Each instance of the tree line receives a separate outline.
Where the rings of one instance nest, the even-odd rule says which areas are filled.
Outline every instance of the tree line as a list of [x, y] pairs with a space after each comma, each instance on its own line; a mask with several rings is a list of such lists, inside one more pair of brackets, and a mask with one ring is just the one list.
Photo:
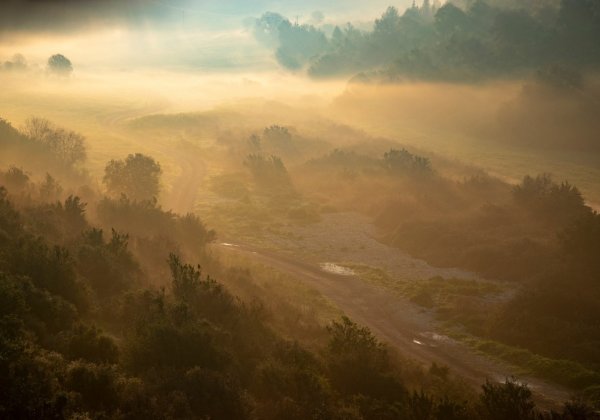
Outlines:
[[359, 80], [374, 79], [392, 81], [411, 79], [469, 81], [510, 76], [555, 66], [579, 70], [596, 69], [600, 61], [600, 48], [596, 41], [600, 36], [600, 8], [595, 0], [563, 0], [559, 2], [550, 0], [523, 2], [480, 0], [449, 1], [437, 8], [428, 1], [419, 6], [413, 6], [402, 12], [391, 6], [373, 25], [372, 30], [361, 30], [350, 24], [335, 27], [332, 31], [306, 24], [293, 24], [285, 17], [275, 13], [267, 13], [255, 21], [254, 32], [257, 39], [275, 50], [275, 57], [282, 66], [291, 70], [306, 70], [312, 77], [327, 77], [360, 75]]

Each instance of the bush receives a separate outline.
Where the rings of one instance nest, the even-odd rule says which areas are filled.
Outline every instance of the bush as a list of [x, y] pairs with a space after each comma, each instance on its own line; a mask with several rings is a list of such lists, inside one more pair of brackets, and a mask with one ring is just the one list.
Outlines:
[[130, 199], [136, 201], [153, 200], [157, 198], [160, 191], [160, 178], [162, 171], [160, 164], [150, 157], [139, 153], [128, 155], [126, 159], [122, 160], [112, 160], [106, 165], [103, 180], [109, 193], [116, 196], [124, 195]]
[[65, 334], [65, 354], [71, 360], [81, 360], [94, 363], [108, 363], [115, 364], [118, 360], [119, 351], [113, 339], [102, 333], [102, 331], [92, 326], [79, 325]]
[[535, 418], [534, 409], [535, 405], [532, 400], [532, 392], [524, 385], [519, 383], [514, 379], [507, 379], [505, 383], [501, 384], [495, 384], [488, 381], [482, 386], [483, 392], [480, 398], [482, 414], [485, 419], [496, 420], [504, 420], [508, 419], [521, 420], [532, 420]]

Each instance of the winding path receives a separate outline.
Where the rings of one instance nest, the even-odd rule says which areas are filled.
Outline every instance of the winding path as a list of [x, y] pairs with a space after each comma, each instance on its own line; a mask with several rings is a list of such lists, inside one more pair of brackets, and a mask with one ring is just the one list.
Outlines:
[[[302, 257], [294, 258], [248, 245], [219, 244], [219, 249], [240, 254], [290, 275], [321, 293], [357, 322], [369, 327], [379, 338], [398, 350], [400, 354], [428, 365], [434, 362], [448, 367], [474, 387], [478, 389], [486, 380], [501, 381], [510, 376], [516, 376], [531, 388], [540, 407], [553, 407], [569, 399], [569, 391], [560, 387], [529, 376], [517, 375], [517, 368], [493, 360], [476, 353], [462, 344], [436, 333], [433, 318], [411, 303], [403, 300], [384, 289], [373, 285], [357, 276], [346, 276], [325, 272], [318, 265], [307, 262]], [[181, 171], [164, 200], [174, 212], [183, 213], [192, 212], [205, 172], [204, 164], [191, 152], [174, 144], [168, 146], [156, 144], [156, 150], [180, 167]], [[128, 119], [151, 113], [147, 108], [107, 116], [107, 125], [113, 128]], [[409, 261], [419, 267], [425, 262]], [[159, 112], [155, 107], [151, 112]]]
[[440, 365], [446, 365], [455, 373], [477, 389], [487, 380], [502, 382], [508, 377], [514, 376], [530, 387], [539, 406], [543, 408], [552, 408], [569, 399], [570, 395], [568, 390], [529, 376], [517, 375], [517, 368], [497, 362], [476, 353], [462, 344], [442, 335], [435, 333], [432, 318], [414, 305], [401, 299], [382, 288], [373, 285], [363, 280], [358, 276], [338, 275], [324, 271], [318, 266], [281, 255], [275, 252], [249, 246], [228, 243], [216, 245], [224, 251], [240, 254], [285, 273], [317, 290], [341, 309], [353, 320], [368, 327], [383, 341], [395, 348], [402, 355], [428, 365], [434, 362]]

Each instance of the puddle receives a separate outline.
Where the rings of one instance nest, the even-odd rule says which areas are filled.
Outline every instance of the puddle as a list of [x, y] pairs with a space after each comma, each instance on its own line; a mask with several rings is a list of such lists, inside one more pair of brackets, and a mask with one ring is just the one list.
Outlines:
[[325, 263], [321, 263], [320, 265], [321, 269], [327, 272], [334, 274], [345, 276], [354, 276], [356, 275], [355, 271], [349, 268], [344, 267], [334, 263], [327, 262]]
[[443, 335], [432, 332], [425, 332], [418, 335], [420, 335], [421, 336], [437, 342], [448, 342], [453, 341], [447, 336]]
[[414, 338], [412, 341], [413, 343], [418, 345], [427, 347], [436, 348], [441, 343], [447, 343], [451, 341], [449, 337], [439, 334], [432, 332], [424, 332], [419, 334], [419, 338]]

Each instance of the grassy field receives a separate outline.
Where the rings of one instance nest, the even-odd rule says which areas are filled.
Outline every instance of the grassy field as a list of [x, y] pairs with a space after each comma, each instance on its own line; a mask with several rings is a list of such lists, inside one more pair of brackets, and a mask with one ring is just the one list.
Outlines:
[[[454, 159], [464, 164], [482, 168], [491, 174], [511, 183], [517, 183], [526, 175], [549, 173], [558, 181], [566, 180], [580, 189], [589, 205], [600, 211], [600, 155], [583, 150], [540, 148], [517, 143], [506, 139], [486, 139], [474, 133], [456, 129], [456, 124], [448, 128], [431, 120], [427, 123], [423, 123], [418, 119], [409, 119], [410, 115], [398, 115], [393, 118], [384, 113], [375, 116], [364, 114], [364, 118], [346, 119], [346, 122], [354, 121], [357, 126], [372, 134], [387, 137], [402, 143], [428, 151], [448, 159]], [[486, 118], [491, 121], [495, 116], [486, 113], [478, 123], [482, 123]], [[424, 116], [428, 110], [423, 109]], [[432, 114], [431, 119], [437, 115]]]
[[432, 278], [424, 281], [405, 281], [394, 279], [382, 270], [368, 266], [352, 264], [342, 264], [360, 275], [363, 279], [390, 290], [401, 298], [406, 299], [428, 310], [434, 311], [444, 334], [467, 345], [478, 352], [520, 368], [523, 374], [531, 374], [575, 390], [585, 391], [600, 381], [600, 372], [576, 362], [551, 358], [532, 353], [531, 351], [484, 338], [475, 332], [484, 326], [488, 317], [493, 313], [495, 305], [512, 292], [509, 285], [481, 280]]

